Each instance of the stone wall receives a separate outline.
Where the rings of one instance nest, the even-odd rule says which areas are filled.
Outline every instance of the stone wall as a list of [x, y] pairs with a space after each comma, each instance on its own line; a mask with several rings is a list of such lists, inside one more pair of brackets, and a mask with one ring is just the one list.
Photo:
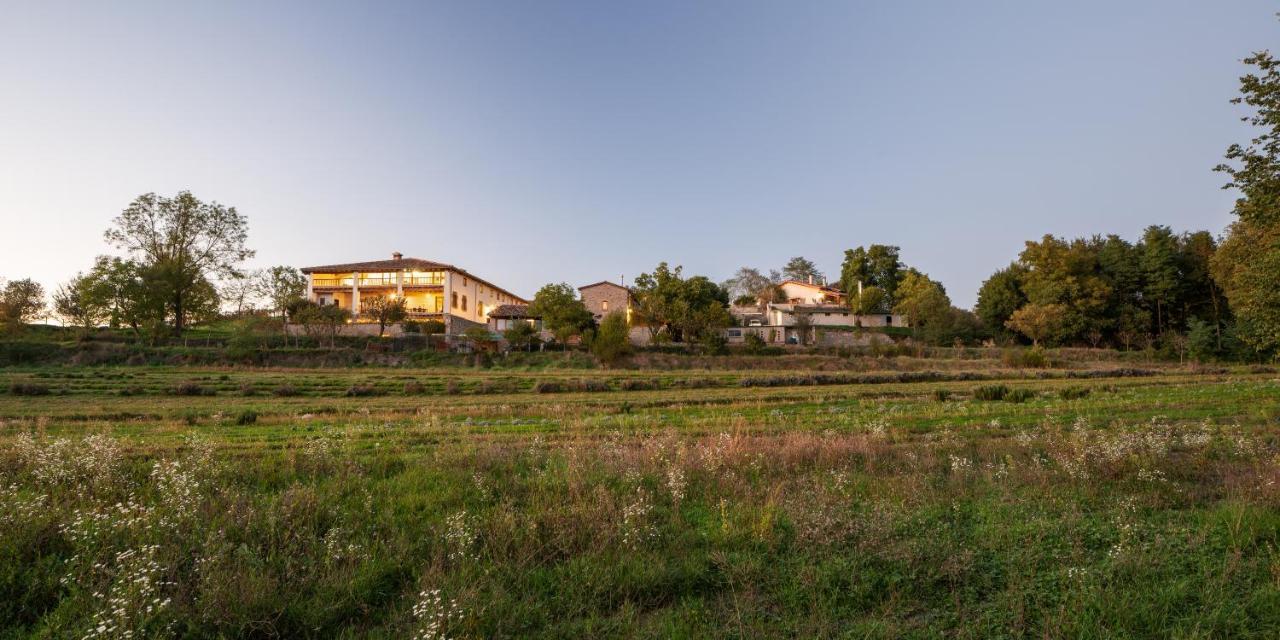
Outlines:
[[611, 283], [599, 283], [579, 290], [583, 304], [598, 322], [607, 314], [614, 311], [627, 311], [631, 293], [624, 287]]

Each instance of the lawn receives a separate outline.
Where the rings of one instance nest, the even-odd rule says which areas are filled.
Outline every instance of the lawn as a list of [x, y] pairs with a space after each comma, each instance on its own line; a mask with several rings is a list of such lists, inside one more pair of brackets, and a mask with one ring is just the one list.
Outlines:
[[0, 637], [316, 637], [320, 638], [847, 637], [1278, 637], [1280, 628], [1280, 383], [1274, 371], [1097, 368], [1032, 372], [997, 368], [929, 371], [530, 371], [451, 369], [272, 370], [165, 367], [50, 367], [0, 371]]

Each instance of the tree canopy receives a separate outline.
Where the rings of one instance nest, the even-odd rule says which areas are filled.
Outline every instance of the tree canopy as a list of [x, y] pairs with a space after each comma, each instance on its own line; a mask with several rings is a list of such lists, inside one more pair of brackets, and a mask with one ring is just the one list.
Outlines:
[[206, 307], [210, 296], [217, 300], [210, 279], [236, 276], [239, 263], [255, 254], [247, 246], [247, 219], [233, 208], [215, 202], [203, 203], [188, 191], [181, 191], [172, 199], [150, 193], [137, 197], [113, 222], [113, 226], [105, 234], [106, 240], [137, 258], [153, 284], [164, 288], [175, 334], [181, 334], [193, 312]]

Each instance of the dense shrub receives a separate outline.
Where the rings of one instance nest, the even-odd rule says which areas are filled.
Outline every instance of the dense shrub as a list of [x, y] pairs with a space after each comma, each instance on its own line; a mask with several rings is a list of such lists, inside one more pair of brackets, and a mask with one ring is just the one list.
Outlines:
[[540, 381], [536, 382], [533, 388], [533, 392], [542, 394], [549, 393], [559, 393], [567, 391], [567, 387], [563, 382], [559, 381], [550, 380], [548, 381]]
[[1064, 388], [1059, 391], [1059, 397], [1064, 400], [1071, 400], [1085, 398], [1090, 394], [1091, 390], [1087, 387], [1072, 386]]
[[974, 400], [984, 401], [999, 401], [1004, 399], [1009, 394], [1010, 390], [1006, 385], [988, 385], [976, 388], [973, 393]]
[[40, 384], [28, 382], [13, 382], [10, 386], [9, 390], [12, 395], [25, 396], [39, 396], [48, 395], [50, 391], [49, 387]]
[[213, 395], [216, 393], [213, 389], [208, 389], [193, 381], [185, 381], [176, 385], [172, 391], [174, 395], [183, 396], [190, 396]]
[[578, 387], [579, 390], [589, 392], [604, 392], [611, 391], [612, 389], [606, 380], [588, 378], [582, 380]]
[[1008, 366], [1020, 368], [1046, 368], [1051, 365], [1050, 361], [1044, 350], [1038, 347], [1034, 347], [1027, 349], [1014, 349], [1006, 350], [1002, 356], [1002, 361]]
[[1019, 403], [1024, 402], [1033, 398], [1036, 396], [1036, 392], [1030, 389], [1020, 388], [1009, 390], [1007, 394], [1004, 396], [1004, 400], [1008, 402]]

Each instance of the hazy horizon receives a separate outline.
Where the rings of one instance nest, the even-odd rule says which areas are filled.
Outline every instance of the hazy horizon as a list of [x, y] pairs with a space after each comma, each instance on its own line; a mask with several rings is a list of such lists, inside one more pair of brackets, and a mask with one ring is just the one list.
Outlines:
[[387, 258], [393, 252], [452, 263], [527, 297], [544, 283], [631, 279], [663, 260], [722, 282], [740, 267], [779, 268], [792, 256], [810, 257], [834, 281], [845, 249], [875, 243], [899, 245], [904, 261], [944, 283], [956, 306], [971, 307], [983, 278], [1015, 258], [1027, 238], [1117, 233], [1134, 240], [1148, 224], [1222, 233], [1234, 197], [1211, 170], [1229, 144], [1248, 139], [1232, 99], [1246, 54], [1269, 46], [1279, 29], [1272, 3], [1242, 1], [1225, 4], [1152, 2], [1019, 3], [657, 3], [613, 8], [591, 3], [222, 4], [199, 7], [156, 3], [11, 5], [1, 26], [0, 175], [0, 278], [36, 278], [49, 291], [110, 249], [101, 237], [115, 215], [142, 192], [171, 195], [183, 189], [237, 208], [250, 219], [251, 267], [336, 263]]

